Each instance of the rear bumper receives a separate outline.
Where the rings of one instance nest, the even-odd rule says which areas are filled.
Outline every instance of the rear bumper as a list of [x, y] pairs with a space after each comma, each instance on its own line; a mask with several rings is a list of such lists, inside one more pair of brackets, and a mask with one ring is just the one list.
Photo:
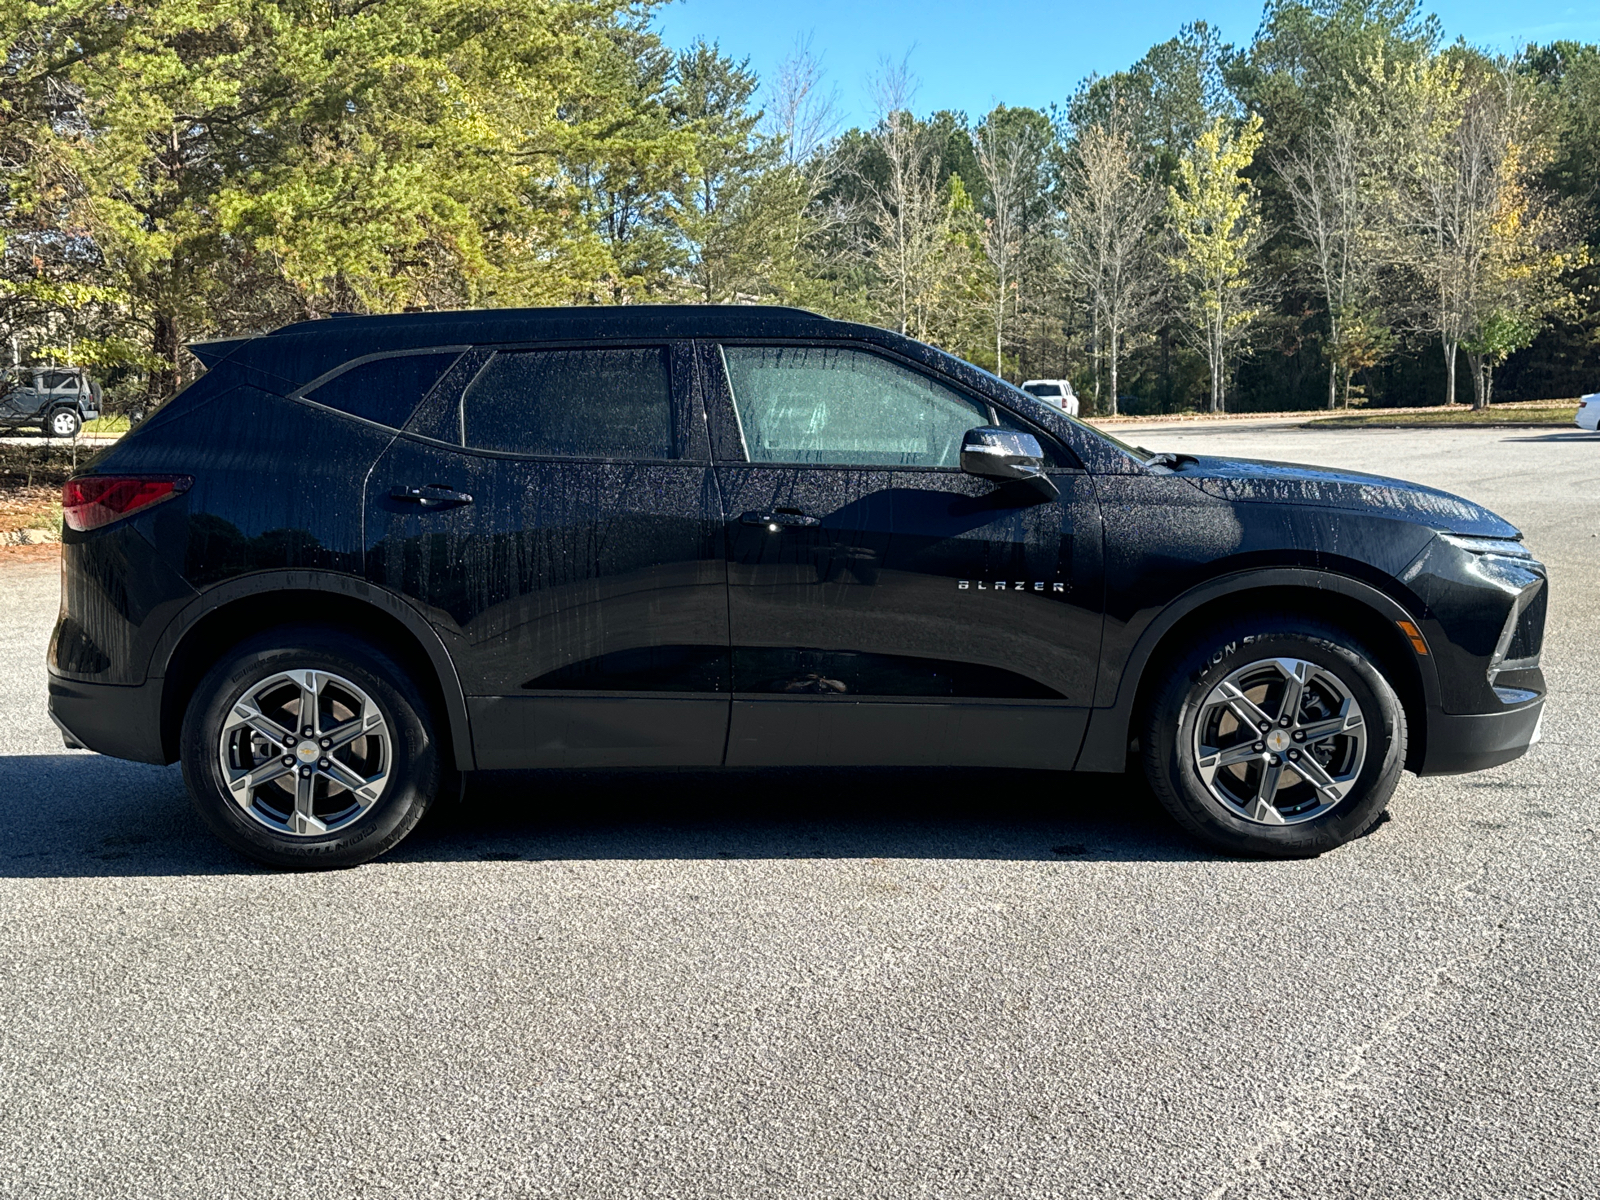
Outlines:
[[1545, 696], [1526, 704], [1500, 712], [1487, 714], [1452, 715], [1433, 710], [1429, 713], [1425, 757], [1418, 775], [1436, 775], [1466, 773], [1500, 765], [1521, 756], [1538, 738]]
[[48, 710], [69, 748], [86, 748], [106, 755], [136, 761], [163, 764], [172, 760], [164, 753], [161, 734], [161, 679], [151, 679], [140, 685], [131, 686], [84, 683], [52, 676], [48, 685]]

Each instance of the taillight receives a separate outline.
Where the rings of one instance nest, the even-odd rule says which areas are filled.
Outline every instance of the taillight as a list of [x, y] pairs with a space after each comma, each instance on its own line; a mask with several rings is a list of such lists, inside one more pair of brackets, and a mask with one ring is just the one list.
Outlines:
[[192, 485], [193, 477], [182, 475], [89, 475], [72, 478], [63, 485], [62, 502], [64, 521], [74, 531], [87, 531], [102, 527], [156, 503], [187, 491]]

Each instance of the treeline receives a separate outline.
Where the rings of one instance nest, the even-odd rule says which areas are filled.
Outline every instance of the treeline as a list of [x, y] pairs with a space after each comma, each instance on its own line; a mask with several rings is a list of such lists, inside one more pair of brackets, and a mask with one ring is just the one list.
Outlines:
[[91, 363], [124, 403], [160, 402], [198, 368], [181, 344], [334, 313], [480, 306], [661, 302], [784, 303], [900, 329], [1011, 378], [1068, 376], [1096, 410], [1267, 409], [1567, 395], [1600, 387], [1600, 313], [1594, 252], [1600, 241], [1600, 50], [1563, 42], [1504, 58], [1454, 42], [1410, 0], [1273, 0], [1251, 45], [1238, 49], [1198, 22], [1114, 76], [1088, 79], [1048, 112], [1002, 106], [982, 117], [919, 110], [906, 68], [880, 72], [871, 127], [838, 130], [821, 66], [802, 47], [767, 81], [710, 43], [672, 50], [650, 30], [650, 5], [610, 0], [159, 0], [141, 5], [0, 0], [7, 55], [0, 77], [0, 319], [28, 359]]

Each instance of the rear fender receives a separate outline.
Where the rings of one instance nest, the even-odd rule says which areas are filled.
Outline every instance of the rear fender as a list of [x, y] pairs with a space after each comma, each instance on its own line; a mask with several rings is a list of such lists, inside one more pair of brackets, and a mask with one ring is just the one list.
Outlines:
[[[205, 591], [173, 618], [157, 642], [150, 661], [150, 677], [163, 680], [163, 728], [172, 724], [176, 699], [166, 697], [166, 682], [185, 639], [209, 617], [230, 605], [289, 592], [321, 592], [377, 611], [395, 620], [408, 632], [431, 667], [450, 730], [456, 769], [466, 772], [475, 769], [470, 723], [462, 687], [453, 662], [436, 631], [421, 613], [393, 593], [347, 575], [313, 570], [266, 571], [232, 578]], [[246, 628], [241, 637], [253, 631]]]

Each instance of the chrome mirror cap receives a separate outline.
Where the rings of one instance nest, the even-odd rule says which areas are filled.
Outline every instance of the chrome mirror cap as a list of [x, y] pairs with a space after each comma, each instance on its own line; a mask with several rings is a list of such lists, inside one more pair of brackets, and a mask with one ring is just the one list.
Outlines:
[[961, 468], [965, 473], [1001, 482], [1025, 482], [1037, 489], [1045, 498], [1054, 499], [1060, 492], [1044, 473], [1044, 455], [1037, 438], [1030, 434], [991, 426], [971, 429], [964, 435], [960, 458]]

